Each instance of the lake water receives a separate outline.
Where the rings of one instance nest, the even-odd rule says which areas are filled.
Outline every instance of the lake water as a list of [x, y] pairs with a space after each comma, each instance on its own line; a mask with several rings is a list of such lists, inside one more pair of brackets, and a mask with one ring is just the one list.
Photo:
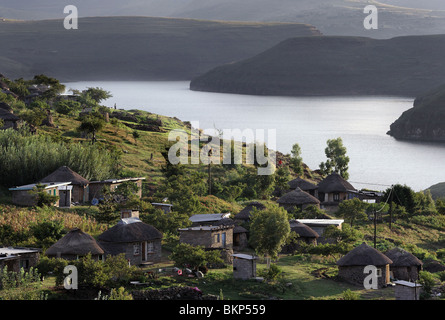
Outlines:
[[91, 87], [100, 87], [112, 93], [113, 97], [102, 103], [110, 107], [116, 106], [122, 109], [139, 109], [167, 116], [176, 117], [185, 121], [198, 121], [200, 128], [210, 133], [216, 129], [264, 129], [275, 129], [277, 138], [276, 145], [277, 150], [284, 153], [289, 153], [293, 144], [298, 143], [302, 150], [303, 161], [312, 169], [317, 169], [319, 164], [326, 159], [324, 151], [328, 139], [341, 137], [350, 157], [349, 180], [354, 187], [384, 190], [392, 184], [401, 183], [409, 186], [418, 191], [445, 180], [445, 144], [431, 143], [418, 143], [398, 141], [386, 134], [390, 125], [406, 110], [412, 107], [413, 99], [401, 97], [272, 97], [211, 93], [189, 91], [189, 81], [113, 82], [90, 82], [81, 82], [67, 83], [65, 87], [82, 90]]

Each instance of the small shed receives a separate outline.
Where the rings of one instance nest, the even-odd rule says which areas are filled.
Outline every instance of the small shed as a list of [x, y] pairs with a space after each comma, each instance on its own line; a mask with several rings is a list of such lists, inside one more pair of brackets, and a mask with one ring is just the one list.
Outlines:
[[250, 203], [245, 207], [237, 214], [236, 214], [234, 218], [235, 220], [239, 220], [243, 222], [249, 221], [250, 219], [251, 213], [254, 209], [258, 210], [262, 210], [266, 209], [266, 206], [262, 203], [255, 201]]
[[363, 242], [362, 244], [356, 247], [337, 261], [339, 278], [349, 283], [363, 287], [365, 278], [369, 275], [364, 272], [364, 268], [369, 265], [377, 267], [377, 285], [379, 289], [387, 285], [390, 281], [390, 271], [389, 267], [392, 262], [393, 261], [379, 251]]
[[419, 277], [419, 273], [424, 263], [412, 254], [400, 248], [395, 248], [385, 252], [385, 255], [393, 261], [390, 265], [390, 271], [393, 278], [399, 280], [412, 281], [416, 281]]
[[161, 247], [162, 233], [154, 227], [143, 222], [136, 217], [122, 219], [115, 225], [98, 236], [98, 242], [104, 249], [106, 255], [118, 255], [124, 253], [128, 261], [133, 265], [139, 265], [148, 264], [160, 261], [161, 257]]
[[310, 205], [314, 205], [319, 207], [320, 203], [318, 199], [306, 192], [297, 187], [296, 189], [289, 192], [280, 197], [277, 201], [280, 207], [282, 207], [288, 211], [296, 208], [303, 209]]
[[396, 300], [419, 300], [420, 298], [420, 294], [422, 289], [422, 285], [415, 283], [402, 280], [399, 280], [394, 282], [395, 286], [394, 291]]
[[256, 277], [256, 262], [258, 258], [256, 256], [244, 254], [232, 254], [233, 260], [233, 275], [234, 279], [248, 280]]
[[103, 249], [96, 241], [92, 236], [84, 232], [80, 228], [75, 228], [70, 230], [67, 234], [46, 250], [45, 255], [49, 257], [58, 258], [62, 258], [68, 260], [75, 260], [90, 253], [94, 259], [102, 260], [105, 253]]

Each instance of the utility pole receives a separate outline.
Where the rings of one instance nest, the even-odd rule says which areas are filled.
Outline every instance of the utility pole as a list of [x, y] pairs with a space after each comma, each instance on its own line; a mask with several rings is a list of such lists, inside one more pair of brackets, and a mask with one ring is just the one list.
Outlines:
[[374, 210], [374, 247], [376, 250], [376, 236], [377, 230], [376, 232], [377, 220], [377, 212], [375, 208], [374, 208], [373, 212]]
[[394, 189], [394, 185], [391, 185], [390, 196], [390, 212], [389, 225], [389, 229], [392, 230], [392, 226], [393, 212], [393, 197]]

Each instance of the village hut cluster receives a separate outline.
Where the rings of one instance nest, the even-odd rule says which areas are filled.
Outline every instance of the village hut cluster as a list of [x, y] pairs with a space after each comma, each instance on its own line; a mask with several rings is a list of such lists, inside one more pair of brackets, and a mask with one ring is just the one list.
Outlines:
[[[150, 265], [162, 261], [162, 233], [152, 226], [140, 221], [138, 210], [122, 209], [120, 221], [97, 237], [97, 239], [77, 228], [73, 229], [43, 253], [50, 257], [58, 257], [71, 260], [90, 254], [94, 259], [103, 260], [112, 255], [124, 254], [129, 264], [140, 266]], [[203, 247], [207, 250], [217, 250], [226, 264], [232, 264], [234, 279], [251, 279], [257, 277], [256, 266], [259, 257], [247, 253], [249, 233], [246, 227], [254, 210], [265, 210], [266, 206], [258, 201], [251, 201], [237, 214], [225, 213], [197, 214], [190, 217], [191, 226], [179, 229], [179, 242]], [[402, 299], [412, 299], [414, 289], [414, 300], [420, 291], [417, 281], [423, 263], [410, 253], [399, 248], [383, 253], [363, 242], [337, 261], [339, 280], [362, 287], [367, 275], [365, 271], [366, 266], [374, 266], [377, 271], [377, 287], [382, 288], [393, 283], [397, 284], [397, 298]], [[342, 201], [358, 197], [362, 200], [378, 201], [379, 194], [365, 194], [357, 190], [337, 174], [332, 174], [317, 185], [299, 178], [289, 182], [289, 191], [277, 200], [278, 205], [286, 210], [303, 209], [311, 204], [330, 212]], [[59, 196], [59, 201], [55, 206], [68, 207], [75, 203], [87, 203], [100, 198], [103, 187], [112, 190], [125, 181], [133, 181], [139, 188], [139, 197], [143, 178], [111, 179], [100, 181], [89, 181], [67, 167], [63, 166], [37, 183], [44, 185], [47, 192]], [[344, 221], [323, 216], [315, 219], [293, 219], [289, 221], [291, 230], [298, 237], [282, 248], [282, 253], [294, 253], [301, 245], [317, 245], [326, 241], [324, 234], [325, 229], [332, 226], [341, 229]], [[35, 265], [42, 253], [40, 249], [12, 248], [0, 248], [0, 268], [5, 265], [14, 270]], [[33, 199], [28, 193], [36, 184], [11, 188], [14, 203], [31, 206]], [[152, 203], [155, 207], [163, 210], [164, 214], [170, 214], [173, 205], [166, 203]]]

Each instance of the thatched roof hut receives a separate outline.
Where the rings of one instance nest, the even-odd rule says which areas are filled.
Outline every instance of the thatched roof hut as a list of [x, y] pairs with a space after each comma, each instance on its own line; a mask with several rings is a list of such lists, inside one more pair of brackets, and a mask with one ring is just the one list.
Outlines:
[[423, 262], [416, 257], [412, 254], [402, 249], [397, 247], [386, 252], [385, 255], [393, 261], [390, 265], [390, 270], [394, 278], [399, 280], [414, 281], [418, 279], [419, 272], [423, 266]]
[[337, 262], [337, 266], [364, 266], [371, 265], [380, 266], [392, 263], [392, 260], [379, 251], [363, 242], [362, 244], [356, 247], [341, 258]]
[[154, 227], [143, 222], [137, 218], [122, 218], [117, 224], [98, 236], [98, 240], [100, 244], [105, 250], [105, 254], [114, 255], [125, 254], [126, 259], [133, 265], [138, 265], [156, 262], [161, 259], [161, 247], [162, 233]]
[[288, 182], [289, 188], [292, 189], [300, 188], [301, 190], [309, 192], [317, 189], [319, 187], [315, 184], [314, 184], [307, 180], [301, 178], [297, 178]]
[[312, 205], [320, 206], [320, 202], [318, 199], [306, 192], [301, 190], [300, 188], [296, 188], [296, 189], [289, 192], [285, 194], [277, 200], [278, 204], [283, 207], [287, 210], [296, 207], [303, 209], [307, 206]]
[[83, 256], [91, 253], [93, 257], [101, 257], [105, 253], [103, 249], [96, 241], [92, 236], [84, 232], [78, 228], [74, 228], [68, 233], [53, 245], [46, 250], [45, 255], [52, 257], [60, 257], [66, 259], [75, 259], [79, 256]]
[[390, 282], [390, 273], [389, 266], [393, 261], [379, 251], [363, 242], [362, 244], [356, 247], [341, 258], [337, 262], [339, 270], [338, 277], [350, 283], [363, 286], [365, 278], [370, 274], [364, 274], [364, 268], [370, 265], [376, 267], [378, 272], [378, 287], [381, 288]]
[[345, 193], [352, 190], [356, 189], [347, 181], [337, 173], [332, 173], [324, 179], [318, 184], [318, 192], [321, 193]]
[[296, 220], [292, 220], [288, 223], [290, 223], [290, 227], [291, 231], [294, 231], [299, 237], [300, 238], [304, 238], [315, 239], [319, 237], [318, 233], [308, 226]]
[[127, 218], [125, 219], [121, 219], [117, 224], [98, 236], [98, 240], [101, 242], [126, 243], [136, 242], [147, 241], [162, 239], [162, 233], [154, 227], [145, 223], [140, 220], [136, 218]]
[[72, 185], [78, 185], [85, 186], [89, 184], [89, 181], [68, 167], [66, 166], [62, 166], [52, 173], [39, 181], [42, 182], [71, 182]]
[[256, 209], [258, 210], [262, 210], [266, 209], [266, 206], [259, 202], [255, 201], [250, 203], [239, 212], [235, 217], [236, 220], [241, 220], [246, 221], [250, 219], [251, 214], [252, 210]]

